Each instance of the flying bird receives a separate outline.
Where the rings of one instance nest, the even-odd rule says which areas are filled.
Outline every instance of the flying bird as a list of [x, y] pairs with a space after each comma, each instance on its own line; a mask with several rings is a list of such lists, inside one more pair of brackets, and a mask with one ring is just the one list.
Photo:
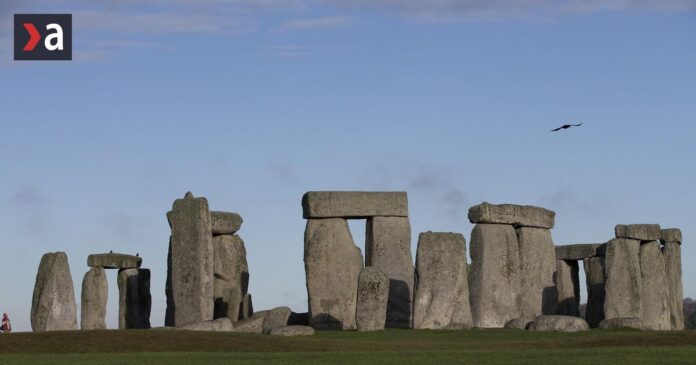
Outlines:
[[572, 127], [578, 127], [583, 125], [583, 123], [579, 123], [581, 124], [566, 124], [558, 128], [551, 130], [551, 132], [556, 132], [561, 130], [568, 129]]

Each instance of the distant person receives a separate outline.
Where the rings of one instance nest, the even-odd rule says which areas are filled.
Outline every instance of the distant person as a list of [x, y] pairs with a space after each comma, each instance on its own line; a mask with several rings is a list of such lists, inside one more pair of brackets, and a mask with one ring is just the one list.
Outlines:
[[11, 330], [11, 325], [10, 320], [6, 312], [3, 315], [2, 322], [0, 326], [0, 331], [2, 331], [4, 333], [10, 333], [12, 329]]

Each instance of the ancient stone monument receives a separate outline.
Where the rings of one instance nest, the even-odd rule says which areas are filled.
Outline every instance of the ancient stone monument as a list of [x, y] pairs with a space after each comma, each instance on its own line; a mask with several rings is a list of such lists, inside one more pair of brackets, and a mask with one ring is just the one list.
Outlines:
[[108, 297], [108, 285], [106, 275], [106, 271], [100, 267], [92, 267], [85, 275], [82, 282], [81, 301], [81, 323], [80, 328], [84, 330], [89, 330], [106, 329], [105, 319], [106, 313], [106, 308]]
[[374, 331], [381, 330], [385, 328], [389, 290], [389, 280], [383, 272], [373, 267], [365, 267], [360, 272], [358, 282], [358, 288], [356, 310], [356, 323], [358, 331]]
[[37, 275], [32, 299], [31, 318], [31, 324], [33, 332], [71, 330], [77, 330], [77, 324], [76, 305], [72, 278], [70, 272], [67, 256], [63, 251], [53, 253], [47, 253], [42, 256]]

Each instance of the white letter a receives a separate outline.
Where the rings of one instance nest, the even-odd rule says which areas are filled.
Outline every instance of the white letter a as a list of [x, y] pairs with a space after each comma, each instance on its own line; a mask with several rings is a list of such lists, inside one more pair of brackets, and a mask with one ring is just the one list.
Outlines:
[[[51, 34], [47, 35], [45, 39], [45, 48], [50, 51], [63, 50], [63, 31], [61, 26], [55, 23], [46, 25], [46, 30], [56, 30], [56, 32]], [[55, 40], [54, 44], [51, 42], [54, 38]]]

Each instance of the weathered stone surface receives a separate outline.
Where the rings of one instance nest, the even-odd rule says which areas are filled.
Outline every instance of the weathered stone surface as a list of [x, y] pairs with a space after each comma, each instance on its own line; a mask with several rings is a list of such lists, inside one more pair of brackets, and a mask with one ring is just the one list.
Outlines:
[[466, 243], [463, 235], [456, 233], [426, 232], [419, 235], [416, 262], [416, 286], [414, 304], [414, 312], [413, 327], [417, 329], [441, 329], [448, 328], [455, 329], [472, 327], [472, 317], [469, 302], [468, 273], [466, 258]]
[[521, 294], [519, 252], [519, 247], [515, 230], [511, 225], [493, 224], [477, 224], [472, 231], [470, 252], [471, 260], [471, 266], [469, 283], [471, 308], [474, 326], [486, 328], [502, 328], [508, 321], [520, 317]]
[[484, 203], [474, 206], [469, 209], [468, 217], [471, 223], [483, 223], [506, 224], [517, 226], [545, 228], [549, 229], [553, 228], [555, 221], [555, 212], [540, 207], [515, 205], [507, 204], [495, 205], [484, 202]]
[[216, 332], [220, 331], [224, 332], [228, 332], [233, 330], [233, 325], [229, 318], [221, 318], [213, 320], [207, 321], [203, 321], [182, 326], [177, 327], [182, 330], [203, 331], [212, 331]]
[[255, 333], [259, 334], [263, 333], [263, 324], [266, 313], [260, 313], [258, 314], [254, 314], [252, 317], [240, 320], [240, 321], [233, 323], [233, 332], [248, 333]]
[[574, 244], [570, 245], [555, 246], [556, 260], [580, 260], [591, 257], [601, 256], [605, 256], [606, 244]]
[[265, 315], [262, 325], [263, 330], [261, 331], [265, 334], [270, 333], [272, 329], [279, 327], [286, 326], [291, 313], [291, 309], [285, 306], [283, 307], [278, 307], [271, 310]]
[[354, 243], [346, 219], [330, 218], [328, 219], [309, 219], [306, 226], [305, 237], [304, 257], [311, 327], [316, 329], [327, 330], [356, 329], [355, 319], [358, 278], [363, 263], [361, 251]]
[[214, 301], [213, 262], [213, 251], [210, 213], [206, 198], [195, 198], [188, 192], [185, 197], [174, 202], [172, 210], [168, 215], [172, 231], [171, 270], [172, 295], [175, 307], [174, 320], [176, 326], [181, 326], [213, 319]]
[[535, 318], [517, 318], [507, 322], [504, 327], [504, 328], [509, 329], [516, 329], [525, 330], [528, 326], [534, 319]]
[[386, 275], [379, 269], [372, 267], [364, 267], [359, 274], [356, 313], [356, 322], [358, 331], [371, 331], [382, 330], [385, 328], [387, 309], [387, 305], [390, 289], [390, 282]]
[[667, 280], [669, 296], [670, 321], [672, 330], [684, 330], [683, 293], [681, 255], [681, 245], [675, 241], [665, 241], [662, 250], [665, 263], [665, 271]]
[[536, 317], [540, 315], [553, 315], [557, 313], [558, 303], [558, 290], [554, 281], [556, 270], [556, 256], [550, 230], [541, 228], [525, 227], [518, 227], [516, 231], [519, 245], [521, 298], [520, 317]]
[[580, 316], [580, 295], [579, 272], [578, 261], [572, 260], [557, 260], [557, 264], [556, 283], [558, 291], [558, 307], [557, 314], [571, 316]]
[[219, 318], [226, 317], [233, 321], [237, 321], [240, 317], [240, 307], [243, 296], [247, 293], [249, 281], [249, 272], [244, 243], [240, 237], [236, 235], [222, 235], [213, 238], [214, 263], [214, 318]]
[[251, 318], [252, 317], [254, 313], [252, 300], [252, 296], [249, 292], [243, 296], [241, 306], [241, 314], [240, 318], [243, 319]]
[[313, 191], [305, 193], [302, 199], [303, 215], [304, 219], [317, 218], [367, 218], [375, 216], [391, 216], [408, 217], [408, 205], [406, 192], [370, 192], [348, 191]]
[[536, 318], [528, 325], [528, 330], [537, 331], [571, 332], [589, 331], [590, 328], [587, 322], [581, 318], [572, 316], [554, 315], [544, 315]]
[[670, 330], [671, 328], [669, 301], [669, 290], [665, 268], [665, 263], [661, 250], [660, 243], [656, 241], [641, 244], [640, 251], [640, 262], [642, 279], [641, 296], [641, 321], [644, 327], [649, 330]]
[[137, 256], [117, 253], [107, 253], [103, 254], [92, 254], [88, 256], [87, 263], [88, 267], [101, 267], [107, 269], [139, 268], [142, 263], [142, 258]]
[[642, 279], [640, 265], [640, 241], [631, 239], [614, 239], [608, 243], [605, 264], [606, 277], [604, 310], [606, 318], [641, 317], [641, 295]]
[[411, 230], [408, 217], [375, 217], [367, 220], [366, 228], [366, 266], [374, 267], [382, 271], [389, 280], [389, 296], [388, 300], [385, 327], [390, 328], [410, 328], [413, 308], [414, 266], [411, 251]]
[[33, 332], [69, 330], [77, 330], [77, 321], [75, 297], [72, 278], [70, 272], [67, 256], [63, 251], [53, 253], [47, 253], [42, 256], [38, 270], [32, 299], [31, 324]]
[[615, 234], [616, 238], [620, 238], [633, 239], [643, 241], [650, 241], [659, 240], [661, 237], [661, 229], [659, 224], [644, 224], [622, 225], [620, 224], [615, 226]]
[[146, 329], [150, 328], [151, 301], [150, 284], [150, 269], [121, 269], [118, 274], [117, 281], [119, 292], [119, 329]]
[[599, 323], [598, 327], [602, 329], [631, 329], [642, 330], [644, 329], [642, 324], [640, 318], [634, 317], [628, 317], [624, 318], [610, 318], [603, 320]]
[[309, 336], [314, 335], [314, 328], [307, 326], [293, 325], [285, 326], [273, 328], [270, 332], [270, 335], [277, 336]]
[[[167, 273], [165, 287], [166, 304], [165, 319], [164, 323], [165, 327], [175, 327], [175, 305], [172, 290], [172, 271], [171, 242], [171, 235], [170, 237], [168, 246], [167, 263]], [[169, 216], [171, 212], [169, 212], [168, 215]]]
[[210, 211], [211, 221], [211, 230], [213, 235], [232, 235], [239, 231], [243, 222], [242, 217], [237, 213], [214, 211]]
[[604, 309], [605, 297], [605, 285], [606, 281], [605, 268], [605, 257], [593, 257], [584, 259], [584, 267], [586, 278], [587, 295], [588, 299], [586, 309], [586, 320], [589, 324], [591, 328], [597, 328], [601, 321], [605, 319]]
[[81, 298], [81, 324], [80, 328], [83, 330], [89, 330], [106, 329], [105, 319], [106, 313], [106, 309], [108, 298], [108, 286], [105, 269], [98, 267], [92, 267], [84, 276], [82, 283]]
[[309, 313], [305, 312], [301, 313], [291, 312], [290, 316], [288, 320], [288, 325], [309, 326]]
[[681, 244], [682, 242], [682, 233], [680, 229], [675, 228], [672, 228], [668, 229], [662, 229], [661, 232], [661, 240], [663, 243], [666, 242], [673, 242]]

